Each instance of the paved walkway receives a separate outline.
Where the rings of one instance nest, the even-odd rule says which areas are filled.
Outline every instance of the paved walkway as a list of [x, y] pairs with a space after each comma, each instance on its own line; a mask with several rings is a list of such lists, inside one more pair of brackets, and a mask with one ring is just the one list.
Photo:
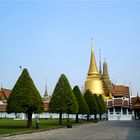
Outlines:
[[140, 140], [140, 121], [104, 121], [106, 122], [101, 122], [94, 124], [95, 123], [79, 125], [72, 128], [66, 129], [68, 128], [63, 128], [52, 130], [45, 131], [41, 132], [26, 134], [18, 135], [9, 137], [5, 137], [1, 138], [0, 139], [10, 139], [8, 140], [15, 139], [33, 139], [44, 140], [42, 139], [49, 140]]

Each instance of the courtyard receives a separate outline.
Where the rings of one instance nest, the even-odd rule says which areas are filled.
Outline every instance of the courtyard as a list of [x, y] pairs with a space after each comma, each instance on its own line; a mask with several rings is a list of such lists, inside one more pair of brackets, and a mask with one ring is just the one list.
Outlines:
[[38, 139], [57, 140], [119, 140], [117, 139], [124, 140], [139, 140], [140, 138], [140, 121], [138, 120], [134, 120], [136, 121], [103, 121], [96, 123], [83, 124], [76, 126], [75, 126], [72, 128], [62, 128], [58, 129], [50, 130], [34, 133], [25, 134], [12, 136], [8, 137], [0, 137], [0, 139]]

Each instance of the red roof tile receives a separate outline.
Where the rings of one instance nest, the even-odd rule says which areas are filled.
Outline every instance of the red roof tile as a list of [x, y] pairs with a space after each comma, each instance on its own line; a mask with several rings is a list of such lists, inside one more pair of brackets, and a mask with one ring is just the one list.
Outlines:
[[11, 93], [11, 90], [7, 89], [1, 88], [0, 93], [0, 98], [3, 100], [8, 98]]

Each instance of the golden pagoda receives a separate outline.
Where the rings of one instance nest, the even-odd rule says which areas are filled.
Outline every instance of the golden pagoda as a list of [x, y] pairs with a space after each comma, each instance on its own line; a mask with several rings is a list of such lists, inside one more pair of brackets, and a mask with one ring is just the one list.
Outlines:
[[109, 77], [108, 68], [107, 63], [104, 59], [103, 67], [103, 71], [102, 78], [103, 86], [105, 94], [105, 96], [108, 96], [111, 100], [113, 97], [113, 89], [111, 81]]
[[103, 89], [103, 85], [102, 81], [99, 76], [99, 74], [96, 63], [94, 52], [94, 47], [93, 40], [92, 38], [91, 51], [91, 55], [89, 69], [85, 83], [85, 92], [88, 88], [93, 94], [102, 95], [105, 101], [108, 97], [105, 96], [105, 93]]

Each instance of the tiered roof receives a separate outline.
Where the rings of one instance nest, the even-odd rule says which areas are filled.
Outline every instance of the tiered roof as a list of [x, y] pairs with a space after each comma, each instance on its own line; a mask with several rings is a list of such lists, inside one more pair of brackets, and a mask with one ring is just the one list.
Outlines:
[[[6, 112], [7, 102], [7, 100], [10, 94], [11, 94], [11, 90], [3, 88], [1, 88], [0, 91], [0, 112]], [[48, 110], [48, 106], [49, 102], [45, 101], [44, 102], [44, 111], [47, 111]]]
[[114, 97], [124, 97], [129, 98], [130, 94], [129, 96], [129, 87], [128, 86], [120, 85], [114, 85]]
[[11, 93], [11, 90], [2, 88], [0, 90], [0, 99], [3, 100], [7, 100], [7, 99]]

